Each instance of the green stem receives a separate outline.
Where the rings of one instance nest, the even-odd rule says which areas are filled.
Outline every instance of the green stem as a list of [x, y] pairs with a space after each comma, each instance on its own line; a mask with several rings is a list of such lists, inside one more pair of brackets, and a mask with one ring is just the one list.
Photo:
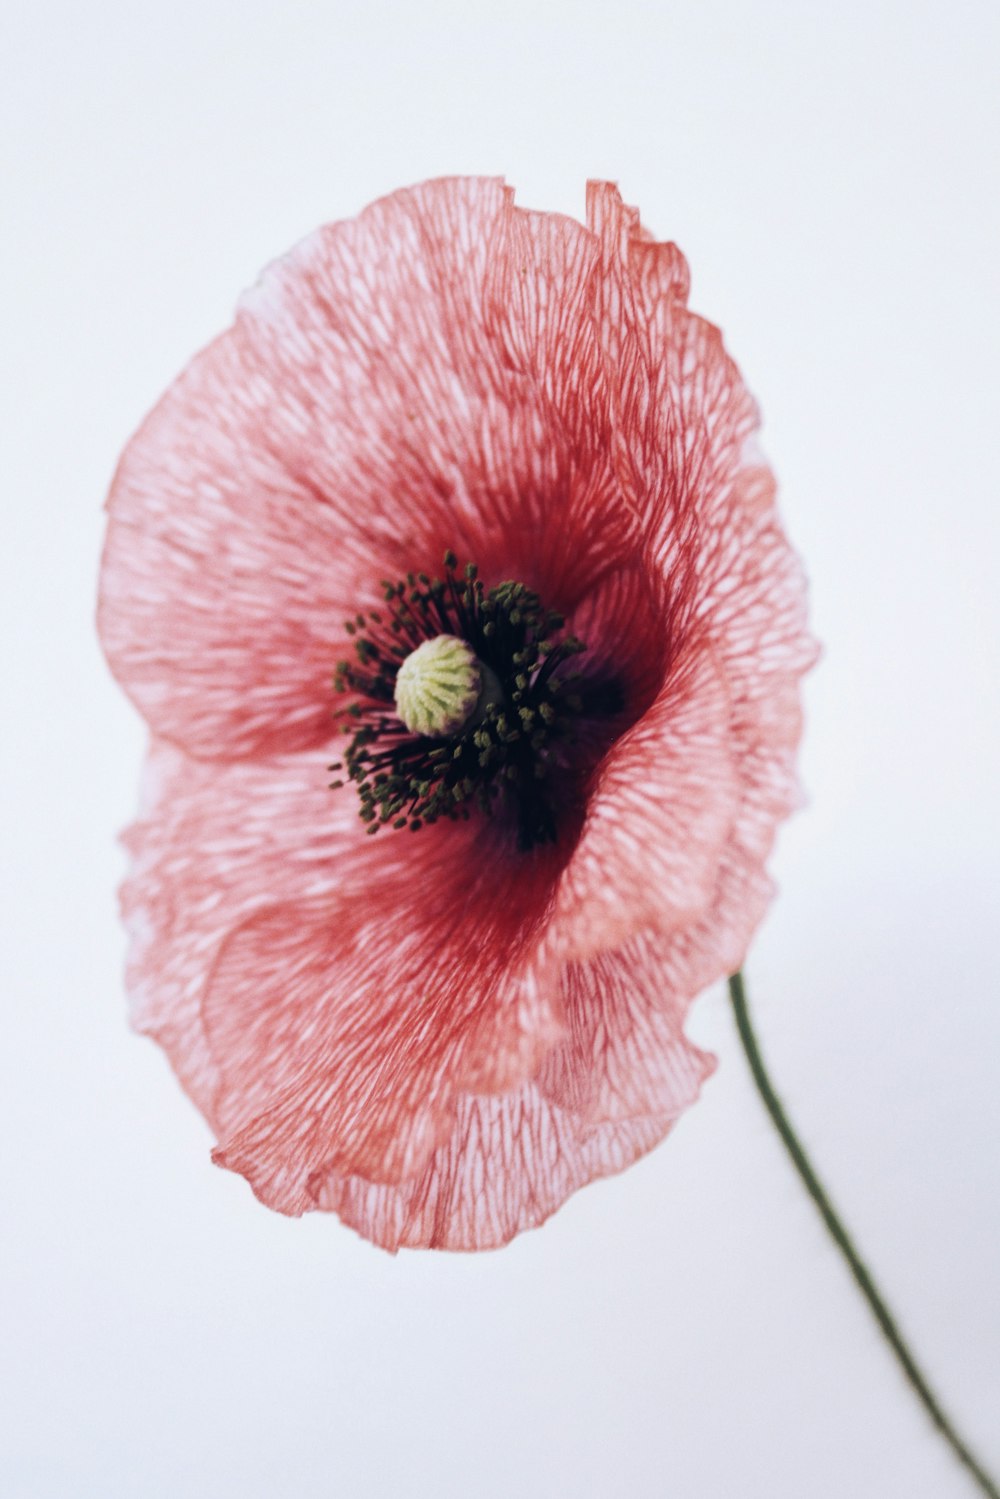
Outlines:
[[729, 977], [729, 990], [739, 1034], [755, 1083], [767, 1110], [807, 1190], [817, 1207], [828, 1231], [844, 1257], [857, 1284], [912, 1388], [933, 1423], [988, 1499], [1000, 1499], [1000, 1490], [952, 1425], [905, 1342], [893, 1317], [804, 1152], [767, 1075], [750, 1019], [742, 973], [738, 972]]

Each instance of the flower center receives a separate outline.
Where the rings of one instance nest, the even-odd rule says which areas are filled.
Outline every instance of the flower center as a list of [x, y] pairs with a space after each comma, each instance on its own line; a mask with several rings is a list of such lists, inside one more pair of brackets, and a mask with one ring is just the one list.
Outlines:
[[585, 647], [578, 639], [563, 634], [563, 617], [544, 608], [536, 594], [517, 581], [508, 581], [486, 591], [471, 563], [459, 578], [455, 554], [447, 552], [444, 579], [409, 574], [405, 581], [382, 584], [387, 608], [359, 615], [345, 626], [353, 638], [356, 660], [338, 663], [334, 687], [354, 697], [341, 716], [341, 725], [351, 736], [343, 761], [331, 766], [357, 785], [361, 816], [373, 834], [385, 826], [415, 830], [442, 817], [467, 819], [473, 806], [488, 815], [507, 804], [516, 809], [519, 844], [525, 849], [556, 838], [554, 795], [559, 771], [566, 768], [582, 700], [575, 688], [577, 676], [566, 664]]

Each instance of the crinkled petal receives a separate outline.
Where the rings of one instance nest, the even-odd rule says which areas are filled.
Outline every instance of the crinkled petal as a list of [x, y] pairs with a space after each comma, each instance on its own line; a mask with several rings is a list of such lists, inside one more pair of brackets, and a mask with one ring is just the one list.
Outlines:
[[801, 731], [799, 680], [817, 656], [806, 622], [806, 589], [801, 567], [779, 524], [773, 477], [753, 446], [759, 415], [718, 329], [687, 309], [688, 269], [675, 245], [654, 243], [611, 184], [590, 184], [587, 219], [602, 246], [602, 340], [620, 380], [613, 412], [615, 459], [622, 487], [642, 516], [644, 554], [664, 580], [671, 602], [673, 639], [712, 651], [732, 703], [729, 734], [741, 791], [728, 857], [763, 861], [770, 849], [778, 823], [799, 803], [793, 760]]
[[565, 1036], [547, 1055], [536, 1081], [547, 1099], [578, 1117], [582, 1127], [647, 1118], [674, 1119], [695, 1100], [705, 1077], [714, 1069], [714, 1059], [699, 1050], [683, 1035], [683, 1024], [694, 993], [683, 942], [672, 942], [658, 933], [645, 932], [584, 962], [569, 962], [562, 971], [561, 992]]
[[732, 704], [731, 730], [743, 794], [738, 830], [741, 844], [760, 861], [769, 854], [778, 824], [800, 804], [795, 759], [802, 728], [800, 679], [816, 660], [817, 647], [808, 630], [806, 617], [807, 589], [800, 562], [784, 536], [774, 505], [774, 481], [770, 471], [757, 463], [742, 468], [733, 482], [725, 520], [716, 529], [717, 564], [700, 595], [697, 618], [709, 636], [725, 677]]
[[615, 372], [612, 447], [622, 487], [639, 514], [644, 535], [676, 587], [687, 582], [686, 570], [712, 542], [711, 521], [720, 493], [741, 464], [742, 446], [759, 421], [756, 406], [732, 360], [726, 354], [719, 330], [686, 307], [689, 279], [685, 260], [675, 245], [654, 243], [641, 228], [637, 211], [624, 204], [612, 183], [588, 184], [588, 223], [602, 245], [597, 308], [607, 360]]
[[311, 490], [290, 456], [274, 453], [258, 438], [251, 363], [240, 338], [228, 333], [199, 355], [166, 394], [125, 451], [111, 491], [98, 617], [101, 636], [112, 668], [156, 733], [200, 757], [227, 760], [250, 754], [266, 756], [319, 747], [331, 737], [332, 681], [345, 619], [377, 598], [370, 562], [323, 496]]
[[201, 1006], [209, 1046], [222, 1078], [216, 1110], [222, 1129], [216, 1160], [245, 1174], [260, 1197], [280, 1210], [294, 1214], [309, 1206], [308, 1179], [324, 1167], [394, 1182], [417, 1172], [453, 1129], [456, 1094], [462, 1091], [506, 1092], [531, 1076], [561, 1031], [557, 986], [548, 979], [538, 951], [551, 876], [543, 856], [513, 867], [496, 856], [480, 825], [445, 823], [410, 838], [408, 867], [393, 879], [383, 868], [363, 896], [346, 892], [314, 906], [280, 905], [253, 917], [227, 939]]
[[140, 817], [123, 837], [133, 863], [121, 891], [122, 912], [131, 937], [126, 976], [134, 1027], [162, 1044], [182, 1082], [212, 1123], [220, 1074], [208, 1047], [200, 1015], [207, 980], [227, 934], [278, 898], [308, 902], [338, 891], [361, 896], [371, 876], [372, 844], [358, 818], [356, 800], [329, 791], [328, 753], [225, 766], [192, 760], [166, 743], [154, 743], [147, 761]]
[[682, 1028], [687, 1005], [671, 988], [672, 973], [658, 944], [644, 939], [592, 961], [565, 968], [560, 990], [567, 1033], [562, 1041], [551, 1048], [536, 1081], [502, 1096], [463, 1095], [457, 1102], [453, 1129], [420, 1174], [397, 1184], [380, 1184], [332, 1170], [320, 1171], [309, 1184], [314, 1206], [333, 1210], [362, 1233], [391, 1250], [403, 1246], [470, 1250], [497, 1247], [521, 1230], [538, 1225], [574, 1191], [591, 1180], [622, 1169], [657, 1143], [695, 1098], [715, 1062], [685, 1039]]
[[264, 756], [319, 745], [329, 733], [328, 683], [342, 646], [343, 619], [377, 602], [380, 578], [438, 566], [446, 546], [473, 558], [492, 582], [511, 575], [535, 585], [543, 573], [554, 606], [570, 609], [600, 571], [621, 558], [631, 525], [605, 441], [607, 406], [589, 297], [595, 249], [587, 230], [567, 219], [521, 213], [499, 181], [454, 178], [393, 194], [351, 221], [322, 228], [267, 272], [243, 301], [236, 325], [199, 356], [163, 399], [128, 447], [112, 487], [99, 619], [105, 649], [119, 678], [156, 731], [201, 758]]
[[730, 732], [731, 708], [725, 680], [711, 652], [692, 650], [672, 667], [654, 703], [609, 750], [592, 784], [582, 833], [560, 881], [555, 919], [565, 956], [579, 958], [619, 945], [643, 927], [669, 931], [690, 923], [708, 907], [714, 892], [720, 854], [729, 835], [739, 803], [740, 782], [733, 760]]
[[123, 890], [123, 908], [134, 938], [128, 966], [134, 1024], [164, 1044], [181, 1079], [223, 1138], [224, 1159], [245, 1171], [263, 1195], [289, 1211], [299, 1210], [304, 1179], [331, 1157], [388, 1177], [407, 1173], [436, 1146], [449, 1121], [455, 1089], [506, 1090], [533, 1072], [541, 1054], [561, 1032], [555, 988], [543, 986], [535, 953], [553, 879], [545, 851], [524, 865], [511, 866], [496, 856], [496, 829], [475, 823], [439, 824], [417, 835], [367, 834], [353, 797], [329, 792], [324, 760], [315, 756], [218, 768], [160, 745], [151, 758], [144, 815], [126, 837], [134, 864]]

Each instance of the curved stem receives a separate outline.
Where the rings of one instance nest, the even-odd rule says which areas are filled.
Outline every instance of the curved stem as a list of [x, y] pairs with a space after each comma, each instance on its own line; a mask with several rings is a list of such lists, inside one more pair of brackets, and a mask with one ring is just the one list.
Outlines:
[[816, 1205], [831, 1236], [843, 1255], [858, 1286], [896, 1357], [910, 1385], [933, 1423], [988, 1499], [1000, 1499], [1000, 1490], [952, 1425], [905, 1342], [895, 1321], [873, 1279], [830, 1201], [793, 1130], [766, 1072], [750, 1019], [742, 973], [738, 971], [729, 978], [729, 990], [739, 1034], [757, 1089], [806, 1189]]

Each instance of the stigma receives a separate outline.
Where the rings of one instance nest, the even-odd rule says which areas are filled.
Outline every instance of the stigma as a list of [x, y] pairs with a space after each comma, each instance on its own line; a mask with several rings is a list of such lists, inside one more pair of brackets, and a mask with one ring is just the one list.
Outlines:
[[459, 734], [482, 720], [489, 702], [500, 702], [501, 690], [495, 672], [478, 659], [470, 643], [452, 634], [441, 634], [423, 642], [401, 661], [396, 677], [394, 701], [398, 718], [409, 732], [435, 739], [446, 739]]

